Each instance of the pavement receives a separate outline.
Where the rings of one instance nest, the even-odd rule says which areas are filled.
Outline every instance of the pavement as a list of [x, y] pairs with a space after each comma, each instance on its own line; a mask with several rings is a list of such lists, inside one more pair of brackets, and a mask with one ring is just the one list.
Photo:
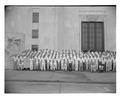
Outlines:
[[9, 70], [5, 70], [5, 93], [115, 93], [116, 91], [116, 72], [99, 73], [83, 72], [78, 72], [72, 71], [72, 72], [54, 71], [21, 71]]

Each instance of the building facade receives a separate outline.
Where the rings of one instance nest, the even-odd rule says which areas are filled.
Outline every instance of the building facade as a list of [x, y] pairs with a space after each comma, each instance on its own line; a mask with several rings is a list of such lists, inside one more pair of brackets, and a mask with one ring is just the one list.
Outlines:
[[10, 54], [8, 55], [19, 53], [24, 50], [27, 49], [41, 49], [45, 48], [58, 50], [65, 49], [85, 50], [86, 51], [90, 50], [101, 51], [106, 50], [115, 51], [116, 49], [116, 6], [6, 6], [5, 9], [5, 50], [6, 54]]

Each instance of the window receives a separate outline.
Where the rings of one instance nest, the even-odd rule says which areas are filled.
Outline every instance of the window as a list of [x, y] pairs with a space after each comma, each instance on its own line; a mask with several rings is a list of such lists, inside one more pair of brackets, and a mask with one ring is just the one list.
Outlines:
[[39, 23], [39, 13], [38, 12], [34, 12], [32, 18], [32, 22], [35, 23]]
[[38, 51], [38, 45], [32, 45], [32, 50], [34, 51]]
[[38, 38], [38, 31], [40, 30], [36, 29], [33, 29], [32, 32], [32, 38]]
[[102, 22], [82, 22], [81, 30], [82, 28], [81, 32], [83, 33], [81, 33], [82, 49], [84, 51], [89, 51], [87, 50], [94, 51], [103, 51], [104, 49], [104, 23]]

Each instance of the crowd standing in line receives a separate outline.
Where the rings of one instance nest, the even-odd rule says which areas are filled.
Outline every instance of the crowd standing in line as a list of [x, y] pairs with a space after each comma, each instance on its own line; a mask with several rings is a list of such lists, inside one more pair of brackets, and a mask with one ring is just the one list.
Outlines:
[[96, 72], [108, 72], [112, 71], [115, 72], [116, 70], [116, 52], [114, 51], [108, 51], [100, 52], [96, 51], [92, 52], [88, 51], [89, 52], [84, 52], [77, 50], [79, 51], [73, 50], [61, 50], [61, 51], [46, 49], [41, 49], [37, 51], [31, 50], [26, 50], [24, 51], [20, 54], [18, 54], [12, 57], [14, 61], [14, 69], [17, 70], [28, 70], [45, 71], [79, 71]]

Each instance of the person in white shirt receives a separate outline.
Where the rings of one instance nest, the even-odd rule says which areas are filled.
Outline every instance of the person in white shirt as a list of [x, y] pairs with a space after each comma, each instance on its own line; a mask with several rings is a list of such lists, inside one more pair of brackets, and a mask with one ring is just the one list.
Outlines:
[[41, 70], [41, 64], [40, 66], [41, 61], [40, 58], [40, 54], [38, 57], [38, 70]]
[[72, 64], [73, 62], [71, 58], [69, 60], [69, 71], [72, 71]]
[[108, 57], [105, 57], [106, 67], [106, 72], [110, 71], [109, 70], [109, 61]]
[[80, 71], [83, 71], [83, 59], [84, 58], [80, 57]]
[[106, 68], [107, 70], [106, 65], [107, 61], [106, 57], [103, 56], [102, 59], [102, 66], [103, 64], [102, 68], [102, 72], [106, 72]]
[[30, 58], [30, 70], [33, 70], [33, 58]]
[[88, 61], [88, 71], [91, 71], [91, 66], [92, 62], [91, 57], [89, 54]]
[[79, 54], [77, 58], [78, 62], [78, 71], [80, 71], [80, 59]]
[[59, 71], [58, 70], [58, 56], [55, 60], [55, 70]]
[[95, 59], [97, 59], [97, 63], [96, 68], [97, 66], [97, 72], [99, 72], [99, 64], [100, 60], [99, 62], [100, 58], [99, 54], [97, 54], [97, 58]]
[[72, 61], [72, 71], [75, 71], [75, 61], [74, 56], [73, 54]]
[[52, 59], [50, 57], [49, 62], [49, 70], [52, 71]]
[[65, 69], [66, 65], [66, 63], [65, 65], [66, 61], [65, 59], [67, 58], [65, 58], [65, 54], [64, 52], [63, 57], [62, 65], [64, 72], [66, 68]]
[[46, 60], [47, 66], [47, 71], [51, 70], [50, 69], [49, 57], [49, 55]]
[[95, 72], [95, 57], [93, 55], [91, 58], [91, 72]]
[[43, 61], [42, 59], [44, 58], [40, 57], [40, 70], [43, 71], [43, 63], [42, 65]]
[[83, 55], [82, 59], [83, 67], [83, 71], [86, 71], [86, 67], [85, 60], [85, 56]]
[[52, 71], [55, 71], [55, 62], [53, 58], [52, 61]]
[[62, 58], [61, 61], [61, 70], [64, 70], [64, 58]]
[[66, 68], [66, 60], [64, 56], [63, 63], [63, 69], [65, 72]]
[[24, 67], [23, 63], [23, 59], [21, 55], [20, 57], [19, 60], [20, 58], [19, 67], [21, 71]]
[[36, 65], [35, 62], [36, 64], [35, 58], [31, 57], [33, 58], [33, 70], [36, 70]]
[[110, 55], [108, 58], [109, 65], [108, 69], [109, 67], [108, 71], [112, 71], [112, 60]]
[[57, 68], [59, 71], [61, 66], [60, 63], [60, 53], [58, 53], [57, 64]]
[[98, 70], [98, 59], [97, 54], [94, 58], [95, 62], [95, 72], [99, 71]]
[[36, 66], [36, 70], [38, 71], [39, 67], [38, 57], [35, 57], [35, 60], [36, 64], [35, 62]]
[[[65, 63], [64, 63], [64, 67], [66, 72], [67, 71], [67, 56], [65, 57], [65, 61], [64, 61]], [[67, 55], [67, 54], [66, 54]]]
[[113, 60], [113, 71], [116, 71], [116, 57], [114, 55]]
[[75, 60], [75, 71], [78, 71], [78, 57], [76, 57]]
[[45, 59], [43, 57], [42, 62], [42, 68], [45, 72], [46, 68]]
[[50, 64], [50, 70], [52, 71], [53, 70], [53, 66], [54, 60], [52, 58], [49, 60]]
[[67, 63], [67, 71], [69, 71], [69, 57], [68, 56], [66, 61]]
[[20, 65], [20, 56], [18, 54], [16, 60], [17, 58], [17, 70], [20, 70], [19, 63]]
[[18, 56], [16, 55], [17, 56], [13, 56], [13, 64], [14, 62], [13, 69], [16, 70], [17, 70], [17, 64]]
[[88, 62], [89, 64], [88, 58], [89, 58], [87, 54], [85, 57], [85, 63], [86, 67], [85, 65], [86, 69], [85, 67], [86, 71], [88, 71]]

